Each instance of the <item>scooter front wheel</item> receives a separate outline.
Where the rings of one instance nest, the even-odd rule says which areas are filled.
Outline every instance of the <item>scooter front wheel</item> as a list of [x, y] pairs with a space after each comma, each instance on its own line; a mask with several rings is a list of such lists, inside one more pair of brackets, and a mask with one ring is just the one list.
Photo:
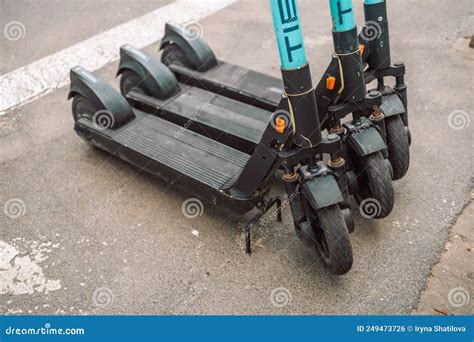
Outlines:
[[390, 162], [393, 169], [393, 180], [397, 180], [402, 178], [406, 174], [409, 167], [410, 158], [408, 138], [401, 118], [398, 114], [387, 118], [385, 121], [388, 153]]
[[[392, 211], [394, 204], [394, 193], [392, 185], [392, 178], [389, 170], [380, 151], [362, 157], [358, 160], [357, 179], [359, 191], [355, 196], [361, 207], [361, 212], [367, 212], [367, 217], [378, 219], [388, 216]], [[368, 209], [365, 209], [366, 205]]]
[[352, 253], [352, 245], [346, 225], [340, 209], [338, 205], [332, 205], [328, 207], [321, 209], [316, 212], [318, 225], [320, 229], [319, 236], [316, 246], [324, 263], [333, 274], [341, 275], [346, 273], [351, 269], [353, 260]]
[[316, 218], [313, 224], [313, 228], [316, 240], [316, 247], [321, 257], [323, 262], [329, 269], [331, 273], [338, 275], [342, 275], [346, 273], [351, 269], [353, 262], [352, 246], [350, 240], [349, 232], [346, 226], [340, 207], [336, 204], [316, 211]]

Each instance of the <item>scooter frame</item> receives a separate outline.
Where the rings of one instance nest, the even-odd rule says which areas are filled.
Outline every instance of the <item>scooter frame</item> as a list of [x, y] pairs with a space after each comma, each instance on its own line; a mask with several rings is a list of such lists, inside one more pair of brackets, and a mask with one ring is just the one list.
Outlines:
[[[354, 230], [348, 202], [348, 188], [344, 171], [344, 160], [341, 155], [342, 142], [339, 136], [332, 134], [322, 138], [314, 91], [304, 49], [302, 35], [295, 3], [291, 9], [292, 13], [285, 13], [276, 6], [278, 0], [272, 0], [272, 12], [279, 44], [285, 93], [276, 109], [291, 113], [291, 122], [286, 122], [283, 131], [277, 131], [270, 120], [260, 142], [255, 148], [236, 180], [231, 184], [210, 195], [219, 195], [237, 205], [237, 210], [243, 212], [257, 205], [262, 211], [246, 226], [246, 251], [250, 253], [250, 231], [257, 220], [274, 204], [280, 206], [279, 199], [266, 197], [273, 175], [279, 167], [283, 168], [285, 187], [289, 196], [296, 192], [302, 194], [291, 201], [290, 205], [297, 234], [307, 242], [315, 244], [314, 224], [307, 215], [304, 207], [310, 205], [317, 215], [332, 206], [341, 210], [339, 216], [341, 222], [332, 222], [341, 227], [341, 233]], [[148, 120], [150, 125], [154, 122], [165, 122], [164, 120], [135, 110], [111, 87], [92, 74], [79, 67], [71, 69], [71, 85], [69, 98], [83, 99], [94, 109], [96, 113], [85, 113], [87, 117], [78, 116], [79, 112], [72, 110], [75, 117], [75, 130], [79, 135], [94, 145], [111, 153], [116, 153], [120, 158], [138, 166], [142, 166], [147, 171], [169, 181], [172, 174], [180, 173], [175, 170], [167, 170], [144, 149], [139, 146], [133, 150], [127, 143], [135, 140], [124, 139], [124, 133], [142, 120]], [[112, 124], [108, 127], [98, 128], [94, 119], [100, 111], [112, 116]], [[199, 187], [189, 176], [185, 184], [198, 187], [194, 189], [203, 194], [210, 191], [203, 186]], [[350, 257], [337, 272], [347, 272], [352, 264], [352, 252], [349, 244]], [[330, 159], [328, 167], [320, 160], [323, 154], [329, 154]], [[164, 87], [172, 92], [174, 87]], [[231, 211], [236, 209], [232, 204]], [[215, 142], [217, 148], [219, 143]]]
[[[347, 164], [346, 168], [350, 186], [350, 192], [357, 195], [359, 187], [357, 181], [357, 174], [353, 171], [355, 167], [354, 155], [361, 158], [380, 152], [385, 159], [385, 164], [392, 176], [391, 165], [388, 158], [385, 130], [385, 117], [382, 111], [384, 104], [384, 95], [390, 95], [386, 92], [382, 94], [376, 90], [366, 92], [361, 53], [364, 52], [367, 59], [369, 48], [363, 50], [358, 43], [357, 30], [353, 17], [351, 0], [346, 7], [338, 6], [337, 11], [339, 17], [341, 12], [353, 22], [350, 26], [345, 26], [343, 30], [333, 30], [333, 38], [336, 52], [333, 56], [330, 64], [314, 91], [317, 99], [319, 116], [322, 127], [330, 133], [339, 134], [343, 142], [344, 150], [342, 154]], [[208, 90], [265, 109], [276, 110], [275, 103], [268, 101], [264, 97], [246, 92], [244, 87], [237, 89], [217, 81], [211, 77], [218, 75], [219, 67], [224, 64], [217, 60], [209, 47], [199, 39], [190, 39], [184, 28], [180, 26], [167, 23], [165, 29], [165, 35], [161, 43], [161, 50], [172, 45], [177, 46], [184, 51], [191, 65], [195, 70], [175, 64], [168, 65], [180, 82], [196, 87]], [[143, 96], [132, 91], [126, 95], [131, 104], [152, 113], [156, 109], [146, 101]], [[248, 70], [248, 78], [261, 84], [270, 79], [270, 77]], [[392, 109], [392, 115], [400, 112], [404, 108], [401, 100], [393, 99], [395, 104], [387, 108], [399, 110], [395, 113]], [[349, 75], [359, 75], [352, 78], [352, 82], [343, 82], [344, 78], [340, 76], [342, 71]], [[341, 125], [341, 120], [350, 114], [354, 117], [352, 122]], [[327, 81], [330, 77], [335, 79], [332, 89], [328, 89]], [[138, 62], [133, 70], [140, 73], [140, 67]], [[150, 73], [143, 76], [143, 78], [154, 77]], [[214, 76], [208, 77], [202, 75], [209, 72]], [[340, 97], [343, 101], [334, 101]], [[245, 86], [250, 86], [248, 81]], [[200, 124], [194, 127], [199, 128]]]

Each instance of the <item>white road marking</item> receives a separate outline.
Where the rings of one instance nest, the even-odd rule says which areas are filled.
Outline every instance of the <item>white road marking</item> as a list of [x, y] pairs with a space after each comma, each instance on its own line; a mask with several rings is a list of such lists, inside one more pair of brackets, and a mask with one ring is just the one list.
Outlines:
[[15, 295], [33, 294], [36, 292], [42, 292], [47, 293], [50, 291], [55, 291], [61, 288], [60, 280], [51, 280], [46, 278], [42, 268], [39, 264], [48, 258], [45, 254], [51, 252], [49, 247], [52, 243], [43, 243], [33, 242], [30, 250], [27, 255], [23, 255], [16, 247], [0, 240], [0, 294]]
[[171, 20], [176, 23], [182, 24], [199, 20], [216, 12], [236, 2], [236, 0], [179, 0], [140, 17], [115, 27], [58, 52], [17, 69], [0, 77], [0, 115], [5, 114], [5, 112], [32, 101], [56, 89], [68, 84], [69, 80], [69, 70], [78, 64], [91, 71], [98, 69], [106, 64], [118, 59], [120, 45], [129, 44], [137, 48], [147, 46], [161, 39], [163, 35], [165, 22]]

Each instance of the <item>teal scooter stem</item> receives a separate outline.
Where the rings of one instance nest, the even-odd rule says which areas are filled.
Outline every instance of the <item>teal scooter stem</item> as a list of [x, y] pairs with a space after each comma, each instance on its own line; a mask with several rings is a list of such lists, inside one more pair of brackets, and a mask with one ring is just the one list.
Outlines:
[[354, 14], [352, 4], [352, 0], [329, 0], [330, 9], [333, 27], [332, 31], [335, 53], [339, 60], [339, 67], [341, 75], [342, 87], [341, 96], [343, 100], [350, 102], [358, 102], [364, 100], [366, 95], [366, 90], [358, 37]]
[[387, 14], [386, 0], [364, 0], [364, 12], [366, 24], [365, 35], [369, 43], [369, 47], [370, 53], [367, 59], [367, 61], [370, 67], [376, 69], [388, 68], [391, 64], [390, 51], [389, 30]]
[[300, 20], [299, 19], [296, 1], [284, 0], [270, 0], [272, 14], [275, 32], [281, 63], [281, 70], [285, 93], [289, 100], [290, 118], [294, 133], [294, 143], [299, 146], [306, 147], [311, 147], [320, 143], [322, 138], [319, 118], [317, 108], [316, 99], [313, 88], [309, 66], [307, 60], [304, 46]]

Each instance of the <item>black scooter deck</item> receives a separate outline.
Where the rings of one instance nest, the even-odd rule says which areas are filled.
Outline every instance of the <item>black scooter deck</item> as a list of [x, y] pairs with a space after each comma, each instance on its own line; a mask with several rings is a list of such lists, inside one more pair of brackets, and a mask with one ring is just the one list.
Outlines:
[[269, 111], [274, 111], [281, 99], [283, 92], [283, 84], [281, 79], [264, 74], [250, 69], [220, 61], [219, 60], [217, 66], [207, 71], [201, 72], [174, 64], [168, 66], [173, 71], [179, 82], [191, 85], [205, 89]]
[[[227, 63], [219, 60], [217, 66], [207, 71], [196, 71], [177, 64], [172, 64], [167, 66], [172, 70], [179, 82], [211, 91], [272, 112], [276, 110], [283, 92], [283, 85], [280, 79], [239, 66]], [[398, 98], [393, 96], [396, 92], [391, 88], [387, 87], [387, 91], [383, 93], [382, 102], [383, 104], [382, 109], [386, 116], [407, 112]], [[319, 90], [320, 84], [316, 90], [317, 99], [322, 103], [331, 99], [317, 95], [322, 93], [325, 83], [320, 83], [324, 86]], [[325, 111], [320, 108], [319, 113], [321, 123], [324, 129], [327, 118]], [[323, 107], [326, 109], [330, 102]]]
[[246, 165], [250, 156], [232, 148], [185, 129], [163, 119], [135, 110], [134, 111], [136, 118], [118, 129], [99, 129], [86, 119], [79, 119], [75, 124], [75, 129], [78, 134], [94, 145], [123, 159], [169, 182], [181, 184], [207, 197], [213, 198], [221, 196], [235, 202], [236, 211], [246, 211], [251, 209], [260, 198], [240, 199], [231, 197], [225, 193], [234, 183]]
[[181, 130], [188, 129], [246, 153], [251, 153], [261, 139], [263, 133], [268, 125], [272, 113], [266, 110], [205, 90], [180, 83], [181, 90], [175, 95], [165, 100], [160, 100], [132, 90], [127, 96], [128, 101], [136, 108], [158, 116], [181, 126]]

